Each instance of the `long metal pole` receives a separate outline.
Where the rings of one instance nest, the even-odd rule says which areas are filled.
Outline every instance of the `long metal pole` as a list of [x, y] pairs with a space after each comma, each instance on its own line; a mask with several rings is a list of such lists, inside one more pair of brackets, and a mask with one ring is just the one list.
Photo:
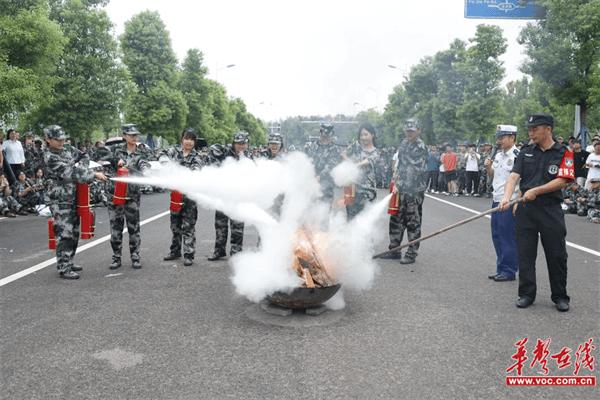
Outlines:
[[[498, 206], [468, 218], [460, 221], [427, 235], [407, 243], [400, 245], [381, 253], [376, 254], [371, 258], [375, 259], [379, 258], [385, 255], [387, 255], [430, 238], [452, 229], [466, 224], [470, 222], [478, 219], [486, 215], [499, 211], [500, 207]], [[509, 203], [509, 207], [511, 207], [520, 202], [521, 202], [522, 198], [519, 198], [514, 200]]]

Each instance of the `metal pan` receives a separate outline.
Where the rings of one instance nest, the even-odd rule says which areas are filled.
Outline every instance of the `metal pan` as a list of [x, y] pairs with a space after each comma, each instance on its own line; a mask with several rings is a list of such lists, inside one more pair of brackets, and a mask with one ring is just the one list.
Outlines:
[[267, 300], [271, 303], [283, 307], [293, 309], [302, 309], [318, 307], [335, 295], [335, 294], [340, 288], [342, 284], [336, 284], [332, 286], [309, 288], [300, 287], [295, 289], [290, 293], [276, 292], [269, 296], [267, 296]]

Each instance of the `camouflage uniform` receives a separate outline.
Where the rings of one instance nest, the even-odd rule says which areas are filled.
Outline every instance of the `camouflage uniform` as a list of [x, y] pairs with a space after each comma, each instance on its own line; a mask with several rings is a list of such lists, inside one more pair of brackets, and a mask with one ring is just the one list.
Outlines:
[[35, 175], [35, 171], [39, 168], [43, 168], [43, 153], [39, 150], [35, 148], [34, 144], [30, 144], [25, 146], [24, 150], [25, 158], [25, 166], [24, 171], [27, 177], [32, 177]]
[[[183, 252], [184, 258], [193, 260], [195, 253], [195, 245], [196, 241], [195, 234], [195, 227], [197, 219], [197, 206], [195, 202], [184, 195], [182, 209], [178, 212], [171, 211], [170, 216], [170, 226], [172, 233], [172, 240], [170, 248], [170, 254], [177, 257], [181, 256], [183, 242]], [[179, 144], [166, 150], [162, 153], [172, 161], [192, 170], [198, 170], [204, 165], [204, 161], [194, 149], [185, 157], [183, 150]]]
[[587, 215], [589, 220], [594, 223], [600, 223], [600, 189], [587, 190]]
[[[111, 232], [111, 237], [110, 241], [113, 252], [113, 262], [120, 264], [122, 251], [123, 228], [126, 220], [129, 237], [129, 245], [131, 260], [135, 262], [140, 262], [140, 246], [141, 242], [140, 233], [140, 218], [139, 214], [141, 193], [140, 195], [140, 186], [133, 184], [128, 184], [127, 189], [127, 197], [124, 205], [113, 205], [113, 199], [115, 184], [111, 181], [108, 192], [108, 210]], [[130, 154], [127, 150], [127, 143], [115, 148], [110, 160], [112, 168], [116, 170], [118, 167], [118, 162], [123, 160], [123, 166], [128, 169], [130, 176], [140, 175], [143, 170], [150, 167], [148, 160], [151, 156], [143, 147], [137, 146], [136, 151]]]
[[94, 172], [86, 167], [85, 159], [80, 163], [76, 163], [72, 152], [66, 148], [59, 150], [48, 147], [44, 154], [46, 185], [45, 199], [50, 209], [54, 222], [54, 232], [56, 240], [56, 247], [57, 269], [61, 274], [70, 273], [73, 266], [73, 259], [78, 245], [80, 220], [77, 214], [76, 183], [91, 183], [94, 179]]
[[34, 186], [33, 182], [27, 177], [24, 183], [18, 180], [15, 183], [13, 192], [18, 200], [18, 201], [22, 206], [31, 208], [34, 207], [40, 203], [40, 199], [38, 193], [32, 190], [24, 196], [20, 196], [21, 192], [30, 187]]
[[312, 160], [317, 177], [318, 176], [323, 196], [323, 200], [328, 203], [331, 203], [334, 197], [335, 183], [330, 173], [334, 167], [338, 165], [342, 161], [339, 149], [334, 143], [325, 144], [317, 143], [314, 147], [310, 148], [308, 155]]
[[5, 196], [2, 190], [0, 190], [0, 215], [6, 215], [10, 213], [20, 213], [22, 210], [22, 205], [11, 195]]
[[359, 181], [355, 185], [355, 197], [354, 204], [348, 204], [346, 207], [347, 215], [350, 220], [363, 210], [367, 201], [373, 201], [377, 195], [376, 189], [380, 174], [383, 168], [383, 163], [379, 151], [375, 148], [369, 152], [365, 150], [357, 142], [348, 148], [347, 153], [348, 157], [355, 163], [359, 163], [367, 159], [370, 164], [366, 167], [361, 168], [361, 176]]
[[[231, 228], [230, 249], [230, 256], [242, 251], [243, 246], [244, 228], [244, 223], [236, 220], [230, 219], [227, 215], [216, 209], [214, 222], [215, 230], [215, 246], [213, 258], [225, 257], [226, 253], [227, 240], [229, 232], [229, 228]], [[234, 152], [233, 147], [230, 145], [221, 149], [223, 153], [217, 156], [213, 151], [209, 159], [211, 164], [220, 165], [226, 158], [231, 157], [239, 161], [239, 156]], [[246, 151], [245, 156], [249, 158], [253, 157]]]
[[[401, 143], [398, 150], [398, 163], [395, 176], [395, 185], [400, 195], [400, 201], [398, 213], [390, 216], [389, 229], [390, 243], [389, 248], [399, 246], [402, 241], [404, 232], [406, 229], [409, 242], [421, 237], [422, 207], [426, 185], [426, 167], [428, 151], [423, 141], [418, 137], [414, 142], [404, 139]], [[409, 247], [406, 256], [413, 259], [418, 255], [419, 243]]]

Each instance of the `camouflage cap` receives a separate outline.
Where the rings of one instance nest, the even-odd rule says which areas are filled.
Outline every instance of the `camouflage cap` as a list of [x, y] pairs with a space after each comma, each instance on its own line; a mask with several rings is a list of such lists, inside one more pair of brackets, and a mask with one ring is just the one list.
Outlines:
[[238, 131], [240, 132], [236, 132], [233, 137], [233, 143], [248, 143], [249, 139], [249, 135], [247, 132], [243, 131]]
[[334, 132], [334, 128], [333, 124], [329, 123], [321, 123], [320, 126], [320, 133], [324, 133], [328, 135], [332, 135]]
[[121, 126], [122, 133], [125, 134], [132, 135], [136, 135], [140, 134], [135, 124], [125, 124]]
[[273, 133], [271, 134], [270, 134], [268, 139], [268, 143], [276, 143], [280, 144], [283, 142], [282, 135], [278, 133]]
[[44, 134], [48, 140], [49, 139], [63, 140], [67, 139], [67, 136], [63, 129], [58, 125], [51, 125], [43, 129]]
[[418, 120], [414, 118], [410, 118], [406, 120], [404, 124], [404, 130], [407, 131], [417, 131], [421, 128], [420, 127]]

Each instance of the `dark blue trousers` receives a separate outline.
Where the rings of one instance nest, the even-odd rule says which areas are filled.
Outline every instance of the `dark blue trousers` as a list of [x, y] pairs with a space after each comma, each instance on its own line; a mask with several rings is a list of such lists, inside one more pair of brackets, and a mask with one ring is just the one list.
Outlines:
[[[504, 275], [511, 278], [515, 276], [518, 270], [518, 258], [516, 236], [515, 220], [511, 209], [501, 212], [496, 212], [491, 215], [491, 226], [492, 238], [497, 257], [497, 268], [496, 273]], [[493, 201], [492, 208], [497, 207], [499, 203]]]

